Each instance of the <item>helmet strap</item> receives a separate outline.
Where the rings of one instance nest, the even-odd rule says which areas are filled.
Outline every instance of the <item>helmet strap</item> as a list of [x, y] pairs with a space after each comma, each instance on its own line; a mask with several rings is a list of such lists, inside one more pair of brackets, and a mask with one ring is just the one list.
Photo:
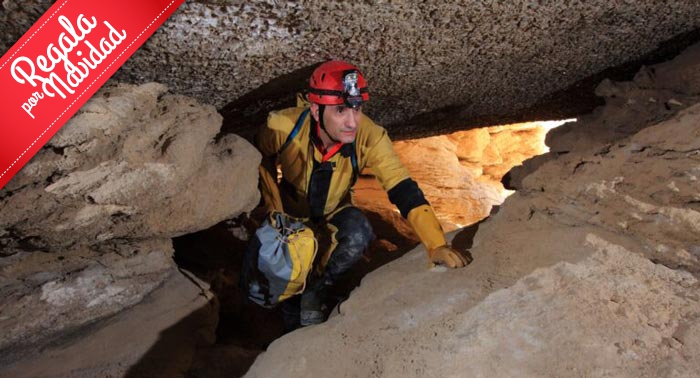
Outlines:
[[323, 115], [326, 107], [325, 105], [319, 104], [318, 107], [319, 108], [318, 115], [318, 120], [320, 128], [328, 137], [332, 142], [337, 143], [341, 143], [340, 141], [332, 137], [327, 131], [325, 127], [324, 119]]

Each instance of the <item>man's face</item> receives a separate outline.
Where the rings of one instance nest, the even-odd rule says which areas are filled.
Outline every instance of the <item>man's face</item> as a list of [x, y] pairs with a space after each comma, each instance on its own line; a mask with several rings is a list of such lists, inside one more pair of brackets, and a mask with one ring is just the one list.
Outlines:
[[[355, 140], [358, 126], [359, 126], [363, 114], [360, 106], [354, 109], [343, 105], [327, 105], [323, 113], [324, 119], [324, 125], [327, 133], [331, 136], [333, 140], [339, 141], [343, 143], [351, 143]], [[318, 104], [312, 104], [312, 114], [318, 122]]]

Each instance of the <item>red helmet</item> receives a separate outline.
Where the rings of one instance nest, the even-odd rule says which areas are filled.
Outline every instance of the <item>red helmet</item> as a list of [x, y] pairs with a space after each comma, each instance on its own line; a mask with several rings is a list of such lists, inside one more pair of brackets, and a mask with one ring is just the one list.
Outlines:
[[322, 64], [314, 70], [309, 83], [309, 93], [308, 98], [311, 102], [323, 105], [338, 105], [342, 104], [354, 108], [369, 100], [369, 94], [364, 76], [360, 72], [356, 67], [346, 62], [340, 61], [329, 61]]

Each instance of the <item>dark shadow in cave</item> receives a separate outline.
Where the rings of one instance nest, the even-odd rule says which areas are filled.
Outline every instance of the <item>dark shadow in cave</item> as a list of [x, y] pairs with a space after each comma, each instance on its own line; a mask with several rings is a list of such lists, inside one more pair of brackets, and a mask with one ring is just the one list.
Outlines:
[[234, 235], [240, 235], [246, 238], [253, 233], [255, 228], [247, 217], [243, 215], [235, 219], [222, 222], [207, 229], [173, 239], [176, 263], [180, 267], [190, 271], [211, 285], [211, 289], [216, 295], [220, 304], [220, 317], [217, 332], [217, 343], [232, 344], [249, 349], [262, 351], [267, 345], [282, 334], [281, 315], [278, 310], [267, 310], [245, 302], [239, 287], [238, 281], [247, 241]]
[[207, 344], [206, 332], [192, 332], [192, 331], [206, 326], [210, 311], [208, 307], [213, 305], [211, 301], [181, 320], [177, 323], [161, 332], [157, 341], [140, 360], [125, 373], [124, 378], [161, 378], [189, 376], [185, 375], [191, 367], [191, 360], [182, 357], [192, 355], [200, 348]]
[[[251, 221], [246, 214], [235, 219], [222, 222], [206, 230], [174, 238], [175, 260], [179, 267], [188, 270], [210, 284], [220, 303], [219, 323], [216, 332], [216, 344], [201, 350], [200, 356], [193, 363], [193, 370], [188, 376], [192, 377], [209, 376], [215, 372], [207, 372], [207, 366], [218, 370], [222, 365], [235, 366], [235, 371], [244, 373], [254, 361], [256, 356], [267, 348], [271, 342], [283, 335], [282, 315], [280, 309], [265, 309], [245, 301], [238, 284], [239, 275], [247, 242], [239, 236], [251, 236], [255, 230], [255, 222]], [[415, 247], [417, 242], [400, 234], [393, 225], [383, 220], [379, 214], [365, 211], [378, 238], [366, 252], [364, 256], [332, 291], [329, 302], [329, 312], [340, 301], [348, 297], [351, 291], [358, 286], [365, 275], [383, 265], [400, 257]], [[218, 367], [203, 360], [211, 357], [212, 353], [221, 355], [226, 361], [217, 362]], [[230, 376], [238, 376], [227, 368]], [[259, 216], [254, 210], [253, 216], [256, 220]]]
[[278, 109], [282, 109], [295, 106], [297, 92], [308, 86], [308, 81], [313, 71], [321, 62], [304, 67], [278, 77], [249, 92], [223, 107], [219, 111], [224, 117], [221, 129], [216, 139], [228, 134], [235, 133], [251, 142], [259, 126], [264, 124], [269, 112]]
[[500, 206], [492, 206], [489, 216], [475, 223], [458, 230], [451, 242], [452, 247], [461, 252], [469, 251], [473, 245], [473, 240], [481, 224], [488, 220], [492, 216], [498, 213]]
[[700, 28], [677, 35], [659, 44], [656, 49], [636, 59], [608, 68], [577, 81], [566, 88], [542, 97], [532, 106], [509, 113], [474, 116], [471, 112], [469, 104], [455, 104], [418, 115], [398, 125], [385, 125], [394, 141], [412, 138], [420, 138], [451, 133], [485, 126], [527, 122], [535, 120], [552, 120], [572, 118], [591, 112], [597, 107], [604, 104], [604, 100], [595, 94], [595, 89], [602, 80], [607, 78], [614, 81], [630, 81], [642, 67], [657, 64], [673, 59], [684, 50], [694, 44], [700, 42]]

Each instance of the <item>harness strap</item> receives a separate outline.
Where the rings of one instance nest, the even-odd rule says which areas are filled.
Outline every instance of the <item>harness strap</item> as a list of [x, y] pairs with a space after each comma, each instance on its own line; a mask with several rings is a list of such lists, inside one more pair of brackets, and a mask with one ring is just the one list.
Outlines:
[[310, 108], [306, 108], [300, 115], [296, 122], [294, 127], [288, 136], [285, 142], [280, 148], [278, 152], [278, 155], [282, 153], [288, 146], [296, 136], [299, 132], [303, 124], [306, 117], [310, 113]]
[[[294, 127], [288, 136], [285, 142], [280, 148], [278, 152], [278, 156], [285, 150], [292, 141], [298, 134], [304, 122], [310, 111], [310, 108], [307, 108], [301, 113], [296, 122]], [[352, 146], [352, 150], [350, 154], [351, 162], [353, 170], [353, 178], [351, 186], [355, 184], [359, 176], [359, 171], [356, 153], [356, 145], [354, 140]]]
[[352, 146], [352, 151], [350, 157], [353, 170], [353, 179], [351, 185], [351, 187], [355, 184], [359, 176], [359, 171], [356, 153], [356, 146], [355, 141], [353, 141]]
[[[319, 163], [314, 160], [313, 169], [308, 190], [308, 198], [311, 218], [315, 223], [322, 218], [333, 171], [331, 162], [323, 162]], [[280, 148], [277, 155], [278, 161], [281, 154], [298, 134], [310, 110], [308, 107], [300, 115], [285, 142]], [[349, 156], [351, 161], [353, 172], [353, 176], [350, 188], [355, 184], [359, 176], [359, 171], [356, 153], [356, 144], [354, 140], [349, 146], [351, 149]], [[289, 190], [292, 185], [287, 182], [283, 179], [281, 184]], [[310, 139], [309, 146], [312, 144]]]
[[[310, 88], [308, 92], [320, 95], [326, 95], [338, 97], [344, 97], [347, 92], [343, 91], [331, 90], [314, 88]], [[359, 88], [360, 93], [369, 93], [368, 88], [366, 87], [361, 87], [363, 88]]]

